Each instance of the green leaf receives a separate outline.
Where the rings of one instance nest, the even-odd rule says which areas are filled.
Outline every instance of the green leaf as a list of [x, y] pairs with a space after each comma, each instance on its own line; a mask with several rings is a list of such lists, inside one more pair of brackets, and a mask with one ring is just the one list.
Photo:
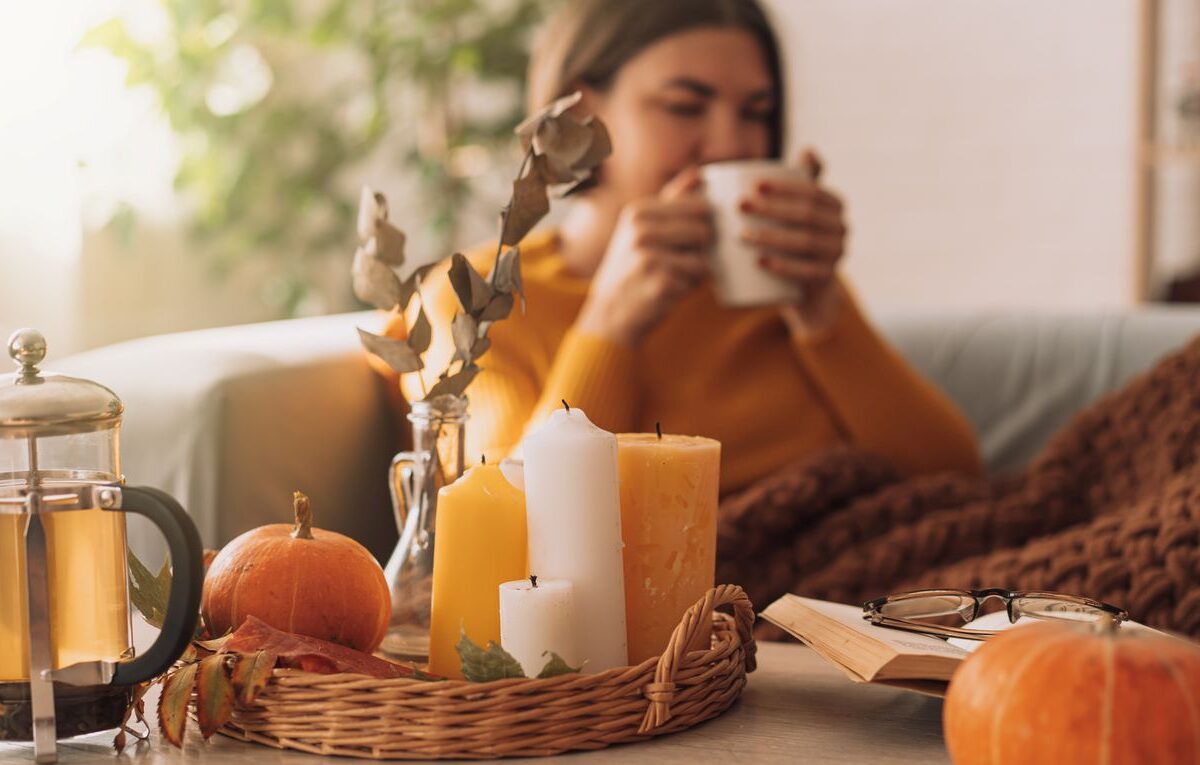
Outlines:
[[130, 598], [134, 606], [143, 616], [148, 624], [161, 629], [164, 621], [171, 582], [171, 573], [168, 560], [165, 560], [157, 576], [153, 575], [131, 550], [127, 554], [130, 573]]
[[581, 672], [583, 667], [572, 667], [560, 656], [554, 652], [545, 652], [543, 656], [549, 654], [550, 658], [538, 675], [538, 679], [544, 679], [565, 674], [575, 674]]
[[493, 292], [491, 287], [460, 252], [452, 255], [449, 273], [449, 279], [462, 307], [464, 312], [473, 314], [484, 308], [492, 298]]
[[526, 677], [519, 663], [501, 647], [489, 641], [486, 651], [470, 640], [465, 631], [460, 630], [460, 640], [456, 646], [461, 662], [461, 670], [465, 679], [472, 682], [487, 682], [509, 678], [522, 678]]
[[377, 355], [395, 371], [400, 374], [421, 370], [424, 365], [418, 354], [413, 350], [405, 340], [375, 335], [358, 328], [361, 343], [368, 351]]

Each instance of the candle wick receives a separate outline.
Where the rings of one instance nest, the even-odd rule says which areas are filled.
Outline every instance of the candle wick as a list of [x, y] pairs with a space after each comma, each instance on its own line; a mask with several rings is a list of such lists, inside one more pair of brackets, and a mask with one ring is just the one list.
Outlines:
[[660, 441], [663, 437], [662, 434], [661, 423], [656, 421], [656, 429], [657, 437]]
[[481, 465], [482, 465], [486, 466], [487, 462], [486, 461], [486, 454], [481, 454]]
[[531, 585], [533, 588], [537, 588], [537, 581], [538, 577], [535, 575], [531, 575], [530, 577]]
[[566, 411], [569, 413], [571, 409], [569, 405], [565, 399], [561, 399], [561, 401]]

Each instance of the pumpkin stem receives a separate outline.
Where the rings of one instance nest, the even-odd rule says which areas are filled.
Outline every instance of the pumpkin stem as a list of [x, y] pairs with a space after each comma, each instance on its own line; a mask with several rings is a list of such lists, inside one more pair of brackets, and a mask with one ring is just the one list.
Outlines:
[[290, 536], [294, 539], [313, 539], [312, 528], [312, 514], [308, 497], [300, 491], [295, 491], [293, 496], [295, 524], [294, 528]]

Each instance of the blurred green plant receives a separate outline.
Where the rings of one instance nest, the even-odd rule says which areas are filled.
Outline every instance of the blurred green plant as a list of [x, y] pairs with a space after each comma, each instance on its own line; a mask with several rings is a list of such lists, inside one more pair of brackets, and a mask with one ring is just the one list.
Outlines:
[[[495, 152], [513, 149], [512, 130], [523, 114], [523, 83], [532, 31], [551, 0], [159, 0], [167, 29], [153, 41], [138, 39], [119, 16], [91, 28], [79, 45], [105, 49], [127, 64], [126, 86], [151, 88], [180, 141], [181, 158], [174, 184], [189, 202], [190, 229], [219, 275], [254, 261], [266, 264], [271, 284], [263, 286], [282, 315], [293, 315], [329, 271], [331, 259], [345, 272], [346, 244], [354, 229], [359, 187], [365, 173], [393, 172], [412, 179], [416, 192], [405, 216], [426, 226], [434, 253], [451, 250], [478, 183], [472, 178], [487, 169]], [[120, 227], [131, 226], [129, 211], [123, 208]], [[347, 284], [342, 306], [353, 301]]]

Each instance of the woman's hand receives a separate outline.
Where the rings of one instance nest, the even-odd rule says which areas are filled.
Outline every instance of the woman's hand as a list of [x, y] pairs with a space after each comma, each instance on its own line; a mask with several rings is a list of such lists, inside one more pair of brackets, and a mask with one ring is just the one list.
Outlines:
[[623, 209], [601, 264], [593, 278], [587, 299], [576, 324], [581, 331], [602, 336], [633, 348], [664, 318], [677, 303], [703, 282], [709, 272], [706, 253], [714, 237], [710, 206], [697, 191], [701, 180], [695, 167], [683, 171], [665, 186], [658, 196], [632, 202]]
[[784, 307], [784, 317], [793, 332], [805, 336], [817, 335], [834, 324], [841, 306], [841, 297], [837, 287], [837, 268], [843, 256], [848, 232], [840, 199], [818, 183], [823, 165], [812, 150], [806, 150], [800, 159], [810, 170], [813, 181], [767, 180], [757, 184], [756, 193], [741, 200], [741, 210], [749, 215], [782, 224], [782, 227], [749, 226], [742, 234], [743, 240], [760, 248], [759, 266], [779, 277], [798, 284], [803, 292], [799, 304]]

